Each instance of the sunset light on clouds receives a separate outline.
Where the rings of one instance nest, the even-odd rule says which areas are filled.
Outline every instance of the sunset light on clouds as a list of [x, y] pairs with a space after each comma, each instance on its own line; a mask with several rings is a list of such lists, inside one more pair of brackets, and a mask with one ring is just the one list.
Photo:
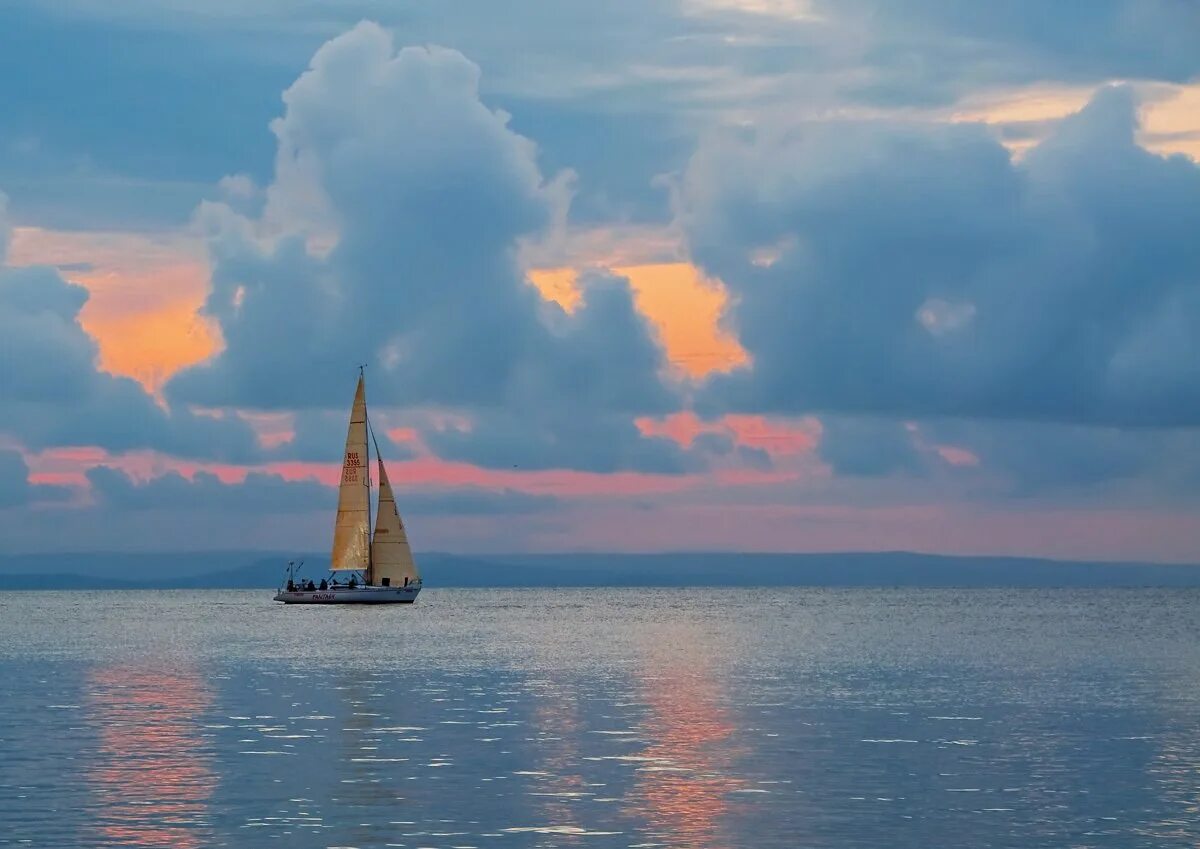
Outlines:
[[[22, 0], [0, 10], [0, 26], [33, 27], [60, 50], [22, 48], [2, 60], [39, 85], [5, 91], [0, 139], [0, 313], [4, 366], [0, 397], [0, 525], [9, 553], [32, 550], [52, 532], [77, 549], [325, 549], [348, 407], [360, 362], [399, 501], [418, 549], [453, 551], [676, 550], [894, 550], [1174, 561], [1200, 561], [1200, 20], [1193, 5], [1123, 2], [1045, 9], [1036, 32], [1014, 12], [875, 2], [624, 2], [525, 15], [487, 3], [441, 10], [380, 6], [363, 22], [339, 4], [180, 4], [152, 15], [142, 2], [68, 3], [56, 11]], [[140, 34], [136, 49], [70, 57], [71, 44]], [[1154, 39], [1158, 51], [1131, 50], [1127, 38]]]
[[80, 323], [99, 345], [99, 366], [106, 371], [135, 378], [150, 391], [156, 391], [176, 370], [201, 362], [220, 348], [219, 330], [200, 314], [207, 287], [208, 268], [202, 245], [197, 240], [157, 239], [134, 233], [48, 231], [32, 228], [15, 229], [8, 256], [12, 265], [47, 265], [62, 268], [69, 279], [87, 288], [90, 298], [80, 314]]

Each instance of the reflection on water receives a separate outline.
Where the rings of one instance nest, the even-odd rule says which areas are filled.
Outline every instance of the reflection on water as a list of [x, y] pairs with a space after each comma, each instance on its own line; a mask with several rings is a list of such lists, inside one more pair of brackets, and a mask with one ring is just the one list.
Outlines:
[[532, 793], [538, 799], [542, 820], [550, 825], [545, 828], [558, 830], [553, 841], [544, 845], [575, 845], [583, 840], [577, 809], [579, 800], [596, 797], [595, 788], [588, 785], [580, 771], [578, 742], [581, 731], [577, 689], [567, 683], [538, 680], [527, 685], [536, 696], [531, 719], [536, 732], [533, 740], [538, 757], [530, 773], [538, 781]]
[[[1200, 763], [1200, 732], [1194, 712], [1169, 710], [1168, 732], [1157, 735], [1135, 735], [1120, 741], [1122, 745], [1155, 752], [1146, 770], [1158, 785], [1160, 797], [1169, 803], [1168, 814], [1151, 828], [1146, 830], [1147, 834], [1161, 841], [1170, 841], [1175, 845], [1200, 846]], [[1196, 702], [1200, 689], [1195, 676], [1186, 676], [1174, 681], [1163, 706], [1190, 705]]]
[[498, 849], [756, 849], [971, 846], [1114, 849], [1200, 846], [1200, 592], [1063, 592], [750, 590], [725, 593], [716, 612], [710, 591], [432, 591], [410, 610], [284, 609], [255, 593], [107, 593], [99, 606], [68, 593], [33, 593], [17, 604], [0, 596], [0, 846], [286, 847], [381, 846]]
[[[332, 811], [353, 812], [356, 821], [353, 828], [343, 832], [346, 841], [356, 846], [378, 845], [395, 838], [396, 826], [390, 821], [404, 812], [405, 801], [395, 777], [394, 763], [379, 757], [385, 734], [379, 729], [386, 717], [382, 703], [388, 683], [384, 673], [368, 671], [351, 666], [339, 671], [334, 689], [340, 728], [337, 734], [339, 776], [338, 787], [331, 792], [328, 799], [316, 799], [313, 804], [314, 810], [326, 805]], [[313, 824], [323, 823], [323, 818], [314, 815]]]
[[1162, 797], [1172, 803], [1171, 814], [1146, 831], [1155, 838], [1193, 846], [1200, 846], [1200, 840], [1195, 837], [1200, 826], [1200, 746], [1194, 733], [1184, 738], [1172, 735], [1162, 741], [1162, 749], [1147, 771], [1157, 780], [1161, 788]]
[[98, 730], [96, 760], [87, 777], [95, 802], [92, 827], [105, 845], [190, 848], [201, 846], [208, 831], [208, 803], [218, 781], [200, 735], [199, 716], [211, 699], [202, 679], [192, 670], [169, 671], [111, 665], [94, 671], [87, 680], [86, 693], [91, 718]]
[[640, 696], [648, 710], [644, 734], [649, 743], [639, 756], [638, 780], [630, 801], [631, 809], [646, 821], [650, 833], [675, 848], [698, 849], [725, 845], [719, 840], [722, 823], [729, 811], [728, 794], [741, 788], [742, 782], [730, 774], [734, 758], [732, 739], [735, 728], [722, 704], [719, 666], [713, 663], [711, 652], [705, 651], [701, 632], [691, 626], [677, 626], [668, 634], [656, 633], [654, 644], [647, 656], [646, 670], [639, 678]]

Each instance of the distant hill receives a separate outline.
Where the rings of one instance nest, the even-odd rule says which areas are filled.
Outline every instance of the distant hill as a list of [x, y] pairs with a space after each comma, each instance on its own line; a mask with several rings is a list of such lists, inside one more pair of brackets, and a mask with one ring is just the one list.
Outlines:
[[114, 552], [50, 553], [0, 556], [0, 580], [9, 575], [21, 574], [38, 575], [56, 573], [66, 573], [101, 577], [121, 582], [142, 583], [157, 583], [167, 575], [176, 578], [193, 577], [241, 567], [259, 560], [283, 564], [293, 555], [259, 551], [227, 550], [229, 551], [128, 553]]
[[[429, 587], [733, 586], [1104, 587], [1200, 587], [1200, 566], [1097, 562], [1073, 562], [1030, 558], [946, 556], [901, 552], [817, 554], [660, 553], [652, 554], [506, 554], [471, 556], [438, 553], [417, 555]], [[328, 557], [229, 551], [202, 553], [82, 553], [0, 557], [0, 589], [223, 588], [271, 588], [280, 584], [288, 559], [305, 560], [303, 575], [318, 578], [327, 570]]]

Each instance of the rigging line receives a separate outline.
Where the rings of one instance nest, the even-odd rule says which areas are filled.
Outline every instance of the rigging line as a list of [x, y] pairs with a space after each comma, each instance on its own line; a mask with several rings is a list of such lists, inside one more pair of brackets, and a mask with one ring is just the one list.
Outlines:
[[372, 441], [375, 447], [377, 459], [381, 461], [382, 457], [376, 437], [368, 415], [366, 418], [368, 430]]
[[[374, 431], [373, 426], [370, 421], [369, 415], [365, 415], [368, 433], [375, 448], [377, 460], [380, 464], [382, 475], [382, 455]], [[372, 571], [373, 569], [373, 559], [374, 553], [373, 536], [372, 539], [372, 544], [369, 548], [369, 560]], [[382, 495], [382, 488], [380, 485], [380, 495]], [[381, 506], [377, 512], [381, 512], [382, 508]], [[368, 508], [369, 506], [369, 496], [368, 498]]]

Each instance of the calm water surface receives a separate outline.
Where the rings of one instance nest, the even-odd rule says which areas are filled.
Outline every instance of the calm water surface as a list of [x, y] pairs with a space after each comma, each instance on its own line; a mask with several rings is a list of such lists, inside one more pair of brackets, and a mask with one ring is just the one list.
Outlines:
[[413, 608], [282, 607], [264, 591], [12, 593], [0, 602], [0, 846], [591, 847], [1194, 847], [1200, 840], [1200, 597], [1197, 591], [707, 590], [428, 590]]

